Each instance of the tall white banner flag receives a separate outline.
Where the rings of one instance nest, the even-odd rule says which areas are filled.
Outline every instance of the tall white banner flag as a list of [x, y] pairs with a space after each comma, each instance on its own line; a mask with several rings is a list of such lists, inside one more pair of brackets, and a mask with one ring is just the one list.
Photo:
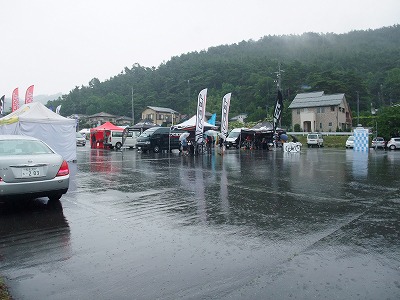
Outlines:
[[198, 101], [196, 119], [195, 140], [195, 141], [197, 145], [202, 143], [203, 141], [203, 135], [205, 118], [206, 102], [207, 92], [207, 88], [201, 91], [198, 96]]
[[227, 93], [223, 98], [222, 104], [221, 123], [221, 134], [226, 138], [228, 134], [228, 118], [230, 105], [231, 93]]

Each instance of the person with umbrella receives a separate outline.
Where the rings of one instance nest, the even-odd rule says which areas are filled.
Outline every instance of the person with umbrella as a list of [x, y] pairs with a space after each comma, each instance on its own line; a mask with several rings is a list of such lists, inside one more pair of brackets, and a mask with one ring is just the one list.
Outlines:
[[182, 152], [184, 155], [188, 155], [188, 145], [187, 138], [189, 135], [189, 133], [187, 132], [185, 132], [180, 135], [179, 139], [181, 143], [182, 148]]

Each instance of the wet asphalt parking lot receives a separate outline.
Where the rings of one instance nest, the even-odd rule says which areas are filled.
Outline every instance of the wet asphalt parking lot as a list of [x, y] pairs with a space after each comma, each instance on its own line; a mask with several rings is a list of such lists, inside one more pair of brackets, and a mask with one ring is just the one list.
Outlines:
[[181, 156], [177, 153], [143, 154], [134, 150], [115, 151], [92, 150], [87, 146], [78, 149], [78, 161], [70, 164], [71, 178], [70, 189], [60, 202], [50, 205], [45, 198], [18, 203], [0, 203], [0, 274], [4, 276], [13, 299], [400, 299], [400, 151], [371, 151], [367, 154], [343, 149], [302, 149], [301, 153], [285, 153], [277, 151], [228, 150], [223, 157], [215, 153], [195, 157]]

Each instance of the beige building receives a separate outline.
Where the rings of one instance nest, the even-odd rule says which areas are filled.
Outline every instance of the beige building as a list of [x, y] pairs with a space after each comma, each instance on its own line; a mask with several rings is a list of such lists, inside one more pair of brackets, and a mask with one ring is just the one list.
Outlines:
[[101, 112], [96, 114], [89, 116], [86, 117], [87, 121], [93, 126], [98, 126], [106, 122], [110, 122], [114, 124], [115, 125], [130, 125], [132, 121], [132, 118], [127, 117], [123, 116], [118, 116], [103, 112]]
[[158, 125], [162, 125], [163, 123], [172, 124], [172, 125], [176, 124], [180, 122], [180, 114], [176, 111], [169, 108], [157, 107], [151, 106], [147, 106], [145, 110], [142, 113], [142, 120], [150, 120], [154, 123]]
[[97, 126], [102, 124], [106, 122], [110, 122], [114, 124], [116, 124], [116, 122], [117, 118], [119, 117], [108, 113], [103, 112], [99, 112], [101, 113], [98, 113], [88, 116], [88, 118], [87, 118], [90, 123], [91, 124]]
[[332, 132], [338, 129], [345, 131], [352, 129], [352, 115], [344, 94], [325, 95], [323, 91], [318, 92], [316, 92], [297, 94], [295, 98], [289, 106], [292, 112], [292, 125], [299, 124], [302, 131], [307, 132]]

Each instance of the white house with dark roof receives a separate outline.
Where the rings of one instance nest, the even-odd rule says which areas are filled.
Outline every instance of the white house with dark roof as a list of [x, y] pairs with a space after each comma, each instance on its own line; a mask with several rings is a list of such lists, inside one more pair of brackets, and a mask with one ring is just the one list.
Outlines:
[[101, 112], [88, 116], [80, 116], [79, 119], [86, 120], [92, 126], [98, 126], [102, 124], [102, 123], [109, 122], [113, 123], [115, 125], [128, 125], [132, 123], [132, 118], [131, 118], [124, 116], [119, 116], [113, 115], [105, 112]]
[[230, 120], [233, 121], [237, 121], [243, 123], [244, 123], [244, 121], [247, 117], [248, 115], [246, 113], [242, 113], [238, 115], [231, 118]]
[[180, 122], [180, 114], [176, 111], [172, 109], [168, 108], [159, 107], [151, 106], [147, 106], [145, 110], [142, 113], [142, 120], [150, 120], [154, 123], [158, 125], [162, 125], [163, 123], [167, 123], [176, 124]]
[[325, 95], [323, 91], [318, 92], [302, 93], [297, 95], [289, 106], [292, 112], [292, 125], [299, 124], [303, 132], [324, 132], [335, 131], [338, 129], [346, 131], [351, 129], [352, 125], [352, 116], [351, 111], [344, 94]]
[[114, 124], [116, 123], [116, 119], [119, 117], [105, 112], [101, 112], [88, 116], [87, 118], [90, 124], [91, 124], [94, 126], [96, 126], [106, 122], [110, 122]]

